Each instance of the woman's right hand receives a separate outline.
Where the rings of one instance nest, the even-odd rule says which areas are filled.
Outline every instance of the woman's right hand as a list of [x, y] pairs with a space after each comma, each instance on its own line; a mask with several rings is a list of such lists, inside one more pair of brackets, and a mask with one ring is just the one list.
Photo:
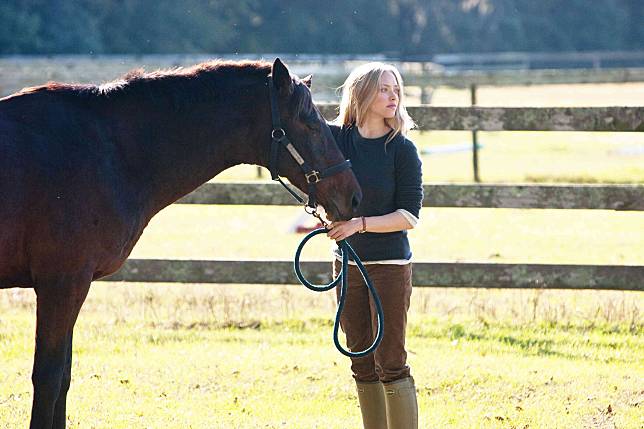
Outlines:
[[353, 218], [348, 221], [338, 221], [330, 223], [328, 226], [329, 231], [327, 232], [327, 236], [332, 239], [336, 241], [341, 241], [360, 231], [362, 228], [362, 222], [361, 218]]

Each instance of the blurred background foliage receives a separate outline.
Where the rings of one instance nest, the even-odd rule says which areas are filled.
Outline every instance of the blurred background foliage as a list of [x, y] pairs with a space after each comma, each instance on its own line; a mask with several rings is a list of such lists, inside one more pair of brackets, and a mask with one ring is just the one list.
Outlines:
[[0, 54], [132, 54], [155, 53], [273, 53], [297, 52], [326, 54], [359, 53], [382, 53], [403, 58], [416, 55], [457, 52], [625, 50], [642, 49], [644, 44], [644, 2], [640, 0], [368, 0], [211, 0], [207, 1], [185, 0], [178, 2], [170, 0], [3, 0], [0, 4]]

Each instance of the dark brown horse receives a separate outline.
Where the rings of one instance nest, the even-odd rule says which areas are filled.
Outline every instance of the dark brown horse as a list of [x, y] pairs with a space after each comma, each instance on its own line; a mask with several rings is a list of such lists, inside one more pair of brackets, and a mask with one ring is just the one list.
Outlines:
[[[0, 100], [0, 288], [18, 287], [35, 288], [37, 299], [36, 345], [32, 378], [34, 391], [30, 428], [65, 428], [66, 399], [71, 377], [72, 341], [73, 326], [93, 280], [118, 271], [153, 215], [225, 169], [243, 163], [268, 166], [272, 125], [267, 78], [271, 73], [283, 127], [295, 147], [312, 167], [322, 169], [344, 161], [322, 116], [312, 103], [309, 89], [310, 79], [299, 80], [277, 59], [274, 64], [254, 62], [209, 62], [189, 68], [149, 73], [135, 72], [106, 85], [71, 85], [54, 83], [27, 89]], [[350, 219], [362, 195], [350, 168], [318, 182], [317, 198], [332, 219]], [[306, 193], [307, 185], [301, 169], [284, 149], [279, 158], [280, 172]]]

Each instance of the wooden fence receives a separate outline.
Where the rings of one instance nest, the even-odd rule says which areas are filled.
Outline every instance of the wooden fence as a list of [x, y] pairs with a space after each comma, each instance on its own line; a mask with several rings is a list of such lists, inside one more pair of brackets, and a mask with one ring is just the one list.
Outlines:
[[[644, 266], [471, 263], [446, 263], [416, 261], [414, 265], [414, 286], [509, 288], [607, 289], [644, 291]], [[422, 130], [474, 130], [603, 131], [644, 132], [644, 107], [564, 108], [459, 108], [415, 107], [410, 112]], [[644, 211], [644, 185], [440, 185], [424, 184], [424, 207], [469, 207], [567, 209], [590, 209]], [[272, 284], [297, 284], [291, 261], [167, 260], [130, 259], [119, 272], [105, 279], [142, 282], [243, 283]], [[293, 205], [293, 200], [278, 184], [262, 182], [224, 184], [208, 183], [178, 201], [179, 204], [212, 204]], [[320, 283], [329, 281], [330, 262], [303, 262], [304, 273], [313, 281]], [[335, 105], [323, 105], [320, 110], [328, 117], [334, 117]]]

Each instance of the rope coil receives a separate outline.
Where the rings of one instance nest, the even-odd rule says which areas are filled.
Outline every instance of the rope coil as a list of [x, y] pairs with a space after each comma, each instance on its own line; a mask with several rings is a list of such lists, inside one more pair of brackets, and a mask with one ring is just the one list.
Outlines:
[[[342, 268], [337, 278], [325, 285], [315, 285], [308, 281], [302, 274], [300, 264], [300, 256], [305, 244], [314, 236], [320, 234], [326, 234], [329, 230], [326, 228], [318, 228], [308, 234], [303, 238], [296, 251], [294, 261], [294, 268], [296, 276], [303, 285], [309, 289], [318, 292], [328, 291], [341, 282], [340, 296], [338, 302], [338, 306], [335, 319], [333, 337], [336, 348], [344, 355], [350, 357], [363, 357], [373, 352], [379, 345], [384, 334], [384, 315], [380, 299], [371, 281], [368, 276], [366, 269], [353, 249], [345, 239], [338, 242], [339, 249], [342, 255]], [[348, 258], [351, 254], [364, 280], [370, 294], [372, 295], [377, 313], [378, 327], [377, 334], [371, 346], [362, 351], [355, 352], [347, 350], [340, 344], [338, 336], [340, 325], [340, 318], [344, 307], [348, 282]]]

